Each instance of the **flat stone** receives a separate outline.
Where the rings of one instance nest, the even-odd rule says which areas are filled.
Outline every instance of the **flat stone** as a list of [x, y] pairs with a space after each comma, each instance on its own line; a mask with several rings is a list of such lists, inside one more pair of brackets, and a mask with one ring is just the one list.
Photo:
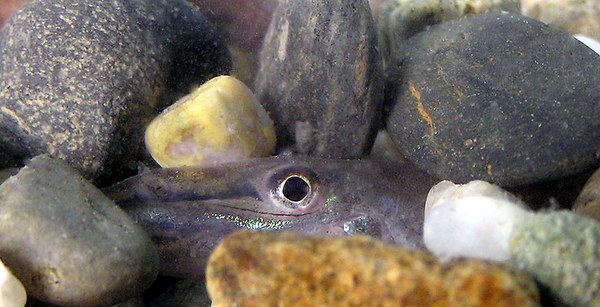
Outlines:
[[139, 295], [153, 282], [158, 272], [158, 256], [154, 246], [143, 229], [133, 222], [126, 213], [63, 161], [44, 155], [33, 158], [20, 172], [0, 185], [0, 257], [24, 285], [29, 295], [42, 301], [60, 305], [74, 305], [85, 306], [114, 304]]
[[245, 231], [233, 234], [224, 240], [211, 255], [207, 269], [207, 288], [215, 306], [255, 306], [261, 304], [272, 306], [362, 306], [366, 305], [385, 306], [537, 306], [539, 297], [534, 281], [525, 274], [508, 268], [477, 260], [460, 260], [442, 264], [431, 255], [422, 251], [406, 249], [392, 245], [386, 245], [375, 239], [363, 236], [327, 238], [304, 237], [293, 233], [251, 232]]
[[11, 166], [26, 158], [45, 153], [66, 161], [88, 178], [100, 183], [123, 177], [128, 162], [135, 159], [143, 143], [143, 128], [153, 115], [155, 109], [163, 108], [189, 92], [194, 86], [229, 70], [230, 62], [228, 53], [218, 34], [195, 7], [185, 1], [145, 1], [105, 1], [99, 2], [58, 0], [60, 1], [33, 1], [14, 14], [0, 34], [0, 145], [0, 166]]
[[383, 96], [383, 78], [380, 58], [377, 47], [375, 26], [367, 1], [314, 0], [307, 2], [292, 0], [282, 0], [275, 11], [261, 51], [259, 70], [255, 80], [254, 92], [276, 124], [278, 147], [290, 146], [300, 153], [329, 158], [358, 158], [369, 152], [379, 125], [379, 117]]
[[437, 177], [462, 183], [477, 179], [489, 181], [505, 186], [517, 186], [544, 181], [578, 173], [598, 164], [600, 156], [600, 124], [597, 117], [600, 111], [600, 56], [571, 36], [530, 18], [506, 13], [490, 13], [440, 24], [412, 37], [407, 43], [406, 53], [394, 61], [395, 72], [389, 83], [392, 87], [390, 113], [387, 119], [387, 129], [395, 143], [399, 145], [404, 155], [422, 169]]

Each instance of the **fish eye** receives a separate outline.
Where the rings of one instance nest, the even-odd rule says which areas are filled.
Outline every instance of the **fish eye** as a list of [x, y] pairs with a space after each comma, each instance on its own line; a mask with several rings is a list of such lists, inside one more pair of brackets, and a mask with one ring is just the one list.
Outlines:
[[292, 202], [300, 202], [307, 197], [310, 193], [311, 189], [310, 182], [305, 178], [301, 176], [297, 175], [292, 175], [284, 180], [278, 187], [278, 195]]
[[288, 167], [275, 172], [271, 179], [271, 197], [276, 203], [289, 209], [300, 209], [308, 207], [319, 191], [319, 179], [310, 169], [303, 167]]

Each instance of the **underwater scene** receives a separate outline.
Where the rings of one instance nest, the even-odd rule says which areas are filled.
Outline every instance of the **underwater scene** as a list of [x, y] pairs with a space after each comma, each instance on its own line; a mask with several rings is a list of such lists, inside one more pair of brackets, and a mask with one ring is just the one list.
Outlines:
[[600, 306], [600, 0], [0, 0], [0, 306], [562, 306]]

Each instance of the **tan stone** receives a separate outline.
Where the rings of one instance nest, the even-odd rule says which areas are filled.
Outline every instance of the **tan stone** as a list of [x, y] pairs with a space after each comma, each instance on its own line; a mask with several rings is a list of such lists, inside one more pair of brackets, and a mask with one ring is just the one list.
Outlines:
[[362, 236], [334, 238], [310, 238], [290, 233], [237, 232], [223, 241], [211, 255], [207, 270], [207, 288], [215, 306], [403, 306], [538, 306], [538, 293], [533, 281], [523, 274], [503, 267], [476, 260], [463, 260], [442, 264], [428, 253], [384, 244], [377, 240]]

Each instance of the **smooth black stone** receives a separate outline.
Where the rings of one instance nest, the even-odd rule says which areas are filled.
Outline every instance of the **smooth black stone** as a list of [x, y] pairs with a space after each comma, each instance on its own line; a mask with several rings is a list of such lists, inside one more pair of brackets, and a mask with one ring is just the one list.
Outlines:
[[600, 157], [600, 56], [568, 34], [526, 17], [504, 13], [494, 13], [443, 23], [419, 34], [407, 41], [406, 52], [395, 59], [387, 89], [392, 94], [387, 126], [389, 133], [408, 159], [436, 177], [461, 182], [477, 179], [487, 180], [505, 186], [518, 186], [557, 178], [578, 173], [597, 165]]
[[174, 1], [121, 0], [113, 1], [33, 1], [14, 14], [0, 35], [0, 154], [0, 166], [13, 165], [27, 158], [43, 153], [65, 160], [88, 178], [100, 183], [123, 177], [127, 162], [135, 160], [143, 144], [143, 131], [146, 123], [159, 110], [201, 83], [216, 75], [227, 73], [231, 65], [229, 54], [219, 35], [194, 6], [182, 0]]
[[380, 113], [383, 96], [383, 79], [381, 58], [378, 52], [374, 24], [368, 1], [316, 0], [283, 0], [275, 11], [260, 56], [260, 67], [255, 80], [255, 94], [275, 122], [279, 148], [292, 145], [299, 153], [331, 158], [359, 158], [370, 150], [380, 123]]

